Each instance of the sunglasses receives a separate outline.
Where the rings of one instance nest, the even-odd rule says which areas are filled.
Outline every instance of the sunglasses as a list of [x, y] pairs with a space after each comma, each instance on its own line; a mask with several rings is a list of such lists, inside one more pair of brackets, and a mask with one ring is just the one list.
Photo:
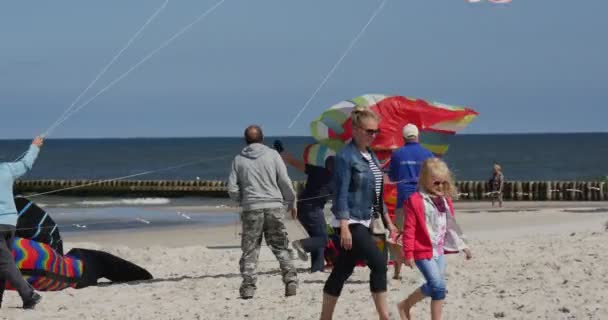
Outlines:
[[373, 136], [378, 134], [380, 133], [380, 129], [366, 129], [359, 127], [361, 129], [369, 136]]
[[433, 185], [436, 186], [444, 186], [448, 184], [448, 181], [437, 180], [433, 182]]

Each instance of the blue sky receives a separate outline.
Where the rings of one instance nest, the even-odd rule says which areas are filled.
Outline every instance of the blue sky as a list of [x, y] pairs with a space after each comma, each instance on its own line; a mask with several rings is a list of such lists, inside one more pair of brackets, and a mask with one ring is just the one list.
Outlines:
[[[462, 0], [391, 0], [292, 129], [287, 128], [290, 122], [378, 5], [376, 0], [228, 0], [215, 12], [59, 127], [51, 137], [75, 137], [236, 136], [249, 122], [262, 124], [267, 135], [307, 135], [309, 122], [324, 110], [339, 101], [367, 93], [406, 95], [473, 107], [481, 115], [464, 133], [565, 132], [606, 131], [608, 84], [608, 45], [605, 40], [608, 4], [606, 0], [569, 1], [563, 0], [515, 0], [509, 5], [469, 4]], [[0, 2], [0, 139], [25, 138], [42, 132], [53, 122], [164, 0], [48, 1], [21, 0]], [[216, 2], [206, 0], [172, 0], [166, 9], [88, 94], [95, 93]]]

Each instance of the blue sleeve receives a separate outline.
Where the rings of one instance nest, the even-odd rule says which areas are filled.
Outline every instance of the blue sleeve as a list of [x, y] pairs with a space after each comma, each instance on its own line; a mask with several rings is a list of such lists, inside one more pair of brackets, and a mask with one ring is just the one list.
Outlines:
[[37, 158], [40, 149], [36, 145], [31, 145], [25, 155], [19, 160], [15, 162], [9, 163], [7, 164], [14, 180], [22, 176], [29, 171], [32, 167], [34, 163]]
[[393, 152], [391, 156], [390, 167], [389, 173], [389, 177], [392, 182], [396, 182], [400, 179], [398, 173], [400, 161], [398, 156], [397, 156], [396, 152]]
[[338, 155], [335, 159], [334, 171], [333, 175], [335, 188], [335, 199], [334, 214], [337, 220], [348, 220], [350, 217], [350, 211], [348, 205], [348, 200], [349, 186], [351, 179], [351, 170], [349, 161], [347, 161], [343, 155]]

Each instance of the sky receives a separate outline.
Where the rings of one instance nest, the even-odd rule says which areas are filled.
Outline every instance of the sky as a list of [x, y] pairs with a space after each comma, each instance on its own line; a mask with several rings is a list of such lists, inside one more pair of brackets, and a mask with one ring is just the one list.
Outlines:
[[[388, 0], [386, 6], [292, 128], [287, 127], [381, 2], [375, 0], [227, 0], [216, 10], [53, 131], [49, 138], [240, 136], [246, 124], [261, 124], [266, 135], [282, 136], [309, 135], [309, 123], [323, 111], [340, 101], [370, 93], [409, 96], [474, 108], [481, 115], [462, 133], [606, 132], [608, 85], [608, 42], [603, 40], [608, 29], [608, 0], [515, 0], [509, 5], [470, 4], [463, 0]], [[0, 1], [0, 139], [28, 138], [44, 132], [165, 0], [46, 1]], [[215, 3], [209, 0], [171, 0], [167, 6], [84, 98], [91, 97]]]

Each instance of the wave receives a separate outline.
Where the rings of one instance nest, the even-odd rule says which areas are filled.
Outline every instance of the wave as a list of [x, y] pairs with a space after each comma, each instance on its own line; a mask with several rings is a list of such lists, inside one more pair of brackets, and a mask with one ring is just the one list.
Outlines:
[[91, 206], [98, 206], [121, 205], [160, 205], [168, 204], [172, 201], [167, 198], [137, 198], [133, 199], [126, 199], [104, 200], [87, 200], [74, 203], [78, 205]]

